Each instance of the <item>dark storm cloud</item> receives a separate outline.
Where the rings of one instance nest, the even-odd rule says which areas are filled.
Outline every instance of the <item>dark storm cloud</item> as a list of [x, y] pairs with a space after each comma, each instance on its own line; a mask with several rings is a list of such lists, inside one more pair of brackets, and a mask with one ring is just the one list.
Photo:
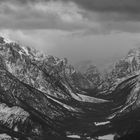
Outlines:
[[[99, 16], [102, 21], [110, 19], [108, 20], [127, 21], [140, 21], [140, 0], [63, 0], [61, 1], [68, 2], [73, 2], [77, 4], [80, 7], [86, 10], [87, 11], [94, 12], [98, 12], [100, 14]], [[117, 15], [117, 16], [115, 15], [116, 13]], [[108, 15], [109, 14], [111, 15]]]
[[[126, 32], [140, 32], [140, 0], [0, 0], [1, 3], [10, 4], [6, 7], [4, 4], [3, 8], [1, 5], [0, 12], [0, 28], [24, 29], [57, 29], [69, 31], [84, 30], [85, 34], [95, 34], [110, 33], [110, 31], [114, 30]], [[62, 14], [57, 15], [56, 13], [54, 14], [48, 12], [48, 11], [44, 12], [43, 13], [40, 6], [36, 10], [37, 5], [42, 4], [45, 9], [45, 4], [44, 2], [56, 2], [60, 2], [67, 3], [72, 2], [76, 4], [82, 11], [83, 12], [75, 11], [76, 14], [81, 14], [79, 15], [83, 18], [80, 20], [71, 19], [74, 21], [69, 21], [71, 17], [70, 18], [71, 14], [66, 17], [65, 12], [64, 13], [64, 18]], [[15, 7], [14, 8], [9, 6], [11, 5], [15, 5]], [[98, 26], [94, 26], [94, 23], [100, 25]], [[70, 6], [69, 11], [73, 11]], [[17, 7], [18, 11], [13, 9]], [[1, 9], [5, 9], [2, 11], [1, 13]], [[23, 10], [21, 10], [22, 8], [23, 6]], [[29, 8], [32, 7], [31, 9]]]
[[85, 9], [93, 11], [104, 12], [116, 12], [133, 13], [140, 13], [140, 0], [1, 0], [2, 2], [9, 1], [13, 1], [18, 2], [24, 4], [26, 4], [30, 2], [36, 3], [34, 2], [42, 2], [47, 1], [45, 2], [52, 1], [58, 1], [69, 2], [73, 2], [77, 4], [79, 6]]
[[72, 1], [76, 3], [86, 9], [89, 10], [97, 11], [102, 12], [118, 12], [133, 13], [139, 13], [140, 11], [140, 1], [138, 0], [62, 0], [65, 1]]
[[[66, 3], [68, 2], [72, 2], [74, 3], [81, 8], [91, 12], [96, 12], [100, 13], [103, 19], [108, 19], [110, 16], [104, 15], [104, 13], [118, 13], [118, 16], [112, 17], [115, 15], [111, 16], [111, 21], [112, 20], [130, 20], [128, 21], [132, 20], [133, 21], [138, 20], [139, 22], [140, 18], [140, 0], [1, 0], [1, 2], [14, 2], [20, 4], [25, 4], [25, 5], [30, 3], [47, 2], [58, 2], [58, 1]], [[103, 17], [102, 15], [103, 13]]]
[[[86, 25], [83, 24], [78, 22], [76, 24], [75, 20], [72, 19], [75, 18], [76, 18], [74, 14], [74, 10], [72, 14], [66, 14], [61, 7], [51, 7], [51, 8], [45, 3], [40, 3], [45, 1], [43, 0], [0, 0], [0, 29], [32, 29], [30, 30], [37, 29], [49, 29], [60, 30], [73, 31], [81, 29], [86, 28]], [[69, 9], [64, 8], [67, 10]], [[39, 3], [36, 2], [41, 2]]]

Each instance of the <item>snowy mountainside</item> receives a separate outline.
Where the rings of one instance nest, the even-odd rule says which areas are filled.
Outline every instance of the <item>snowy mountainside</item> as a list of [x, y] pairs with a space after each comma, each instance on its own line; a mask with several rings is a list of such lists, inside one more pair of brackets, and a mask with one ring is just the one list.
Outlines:
[[[32, 48], [26, 47], [16, 43], [7, 42], [2, 38], [0, 38], [0, 138], [6, 139], [31, 140], [75, 140], [70, 135], [76, 136], [80, 139], [97, 139], [102, 136], [112, 134], [117, 138], [134, 132], [139, 130], [140, 126], [139, 121], [140, 114], [139, 110], [140, 104], [140, 97], [139, 90], [140, 92], [139, 75], [139, 50], [132, 51], [122, 60], [118, 63], [116, 63], [114, 68], [110, 74], [109, 72], [104, 81], [97, 68], [91, 65], [84, 74], [82, 74], [74, 69], [74, 67], [68, 64], [67, 59], [60, 59], [56, 57], [43, 54]], [[96, 87], [103, 90], [97, 90], [98, 94], [85, 96], [86, 89], [91, 90]], [[104, 90], [103, 86], [108, 87], [109, 90]], [[86, 88], [84, 90], [80, 87]], [[106, 84], [111, 83], [109, 86]]]

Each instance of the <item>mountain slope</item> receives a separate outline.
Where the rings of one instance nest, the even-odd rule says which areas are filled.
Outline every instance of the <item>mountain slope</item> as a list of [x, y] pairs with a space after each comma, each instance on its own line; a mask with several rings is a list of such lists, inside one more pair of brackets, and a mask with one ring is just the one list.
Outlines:
[[[39, 53], [36, 50], [21, 46], [15, 43], [7, 43], [2, 41], [0, 45], [0, 88], [1, 92], [0, 97], [3, 103], [7, 104], [10, 107], [17, 106], [25, 110], [29, 114], [28, 118], [30, 123], [27, 125], [33, 124], [29, 132], [31, 136], [36, 135], [36, 137], [42, 136], [45, 134], [42, 134], [47, 128], [50, 133], [54, 132], [58, 135], [62, 134], [64, 136], [67, 127], [69, 130], [71, 125], [68, 120], [73, 120], [71, 119], [77, 120], [77, 117], [83, 117], [81, 113], [89, 109], [88, 105], [84, 106], [82, 102], [86, 103], [94, 103], [92, 104], [100, 103], [104, 103], [109, 101], [98, 99], [93, 97], [83, 96], [78, 94], [75, 85], [72, 85], [72, 82], [68, 72], [65, 70], [69, 69], [66, 66], [66, 60], [61, 60], [52, 56], [47, 56]], [[34, 131], [36, 128], [39, 136]], [[22, 130], [18, 129], [19, 133], [22, 133]], [[77, 112], [81, 114], [80, 116], [77, 113]], [[26, 133], [22, 135], [26, 135]]]
[[[78, 138], [96, 138], [103, 135], [112, 134], [122, 136], [128, 133], [131, 133], [139, 130], [139, 119], [140, 115], [139, 110], [139, 93], [140, 89], [139, 80], [139, 74], [135, 73], [129, 74], [125, 76], [117, 82], [113, 83], [111, 86], [110, 95], [105, 90], [105, 94], [99, 93], [100, 97], [82, 95], [86, 92], [77, 86], [80, 84], [76, 84], [76, 80], [85, 78], [86, 77], [75, 71], [73, 67], [67, 64], [67, 60], [45, 55], [31, 48], [22, 46], [16, 43], [6, 43], [1, 37], [0, 42], [0, 133], [2, 137], [10, 139], [29, 140], [67, 140], [74, 139], [67, 135], [78, 135]], [[132, 116], [134, 120], [131, 120]], [[92, 72], [91, 72], [95, 76]]]

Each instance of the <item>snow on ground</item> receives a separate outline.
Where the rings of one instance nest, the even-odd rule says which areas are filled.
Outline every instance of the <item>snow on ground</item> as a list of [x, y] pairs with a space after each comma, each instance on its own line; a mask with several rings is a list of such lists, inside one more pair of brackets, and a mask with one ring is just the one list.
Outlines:
[[26, 47], [24, 46], [22, 46], [22, 48], [27, 55], [29, 55], [29, 53]]
[[108, 124], [111, 122], [109, 121], [105, 122], [95, 122], [95, 125], [98, 126]]
[[76, 135], [69, 135], [66, 137], [71, 138], [75, 138], [80, 139], [80, 136]]
[[11, 137], [6, 134], [0, 134], [0, 140], [11, 140]]
[[99, 140], [114, 140], [114, 135], [112, 134], [108, 135], [106, 135], [104, 136], [98, 137]]
[[84, 95], [78, 94], [82, 100], [84, 102], [97, 103], [102, 103], [109, 102], [109, 101], [97, 98]]

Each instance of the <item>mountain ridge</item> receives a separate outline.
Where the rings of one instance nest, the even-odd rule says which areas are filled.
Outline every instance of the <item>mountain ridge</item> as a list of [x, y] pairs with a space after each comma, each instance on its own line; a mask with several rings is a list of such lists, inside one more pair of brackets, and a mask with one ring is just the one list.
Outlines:
[[[139, 105], [139, 93], [140, 89], [139, 80], [139, 75], [138, 71], [139, 67], [135, 62], [134, 65], [123, 65], [136, 61], [128, 61], [131, 56], [136, 59], [139, 65], [139, 59], [135, 58], [135, 53], [138, 54], [137, 51], [131, 52], [128, 57], [116, 64], [114, 69], [107, 75], [105, 79], [100, 75], [97, 68], [92, 65], [89, 67], [86, 73], [82, 74], [75, 70], [73, 66], [68, 64], [67, 59], [60, 59], [56, 57], [43, 54], [33, 48], [25, 47], [14, 42], [9, 43], [5, 42], [3, 38], [0, 38], [0, 129], [1, 137], [12, 139], [25, 140], [70, 140], [74, 139], [67, 136], [77, 134], [79, 138], [92, 139], [96, 139], [100, 136], [111, 134], [118, 137], [133, 133], [139, 129]], [[92, 96], [91, 95], [87, 90], [91, 90]], [[133, 120], [129, 120], [133, 115]], [[111, 80], [111, 83], [108, 81]]]

